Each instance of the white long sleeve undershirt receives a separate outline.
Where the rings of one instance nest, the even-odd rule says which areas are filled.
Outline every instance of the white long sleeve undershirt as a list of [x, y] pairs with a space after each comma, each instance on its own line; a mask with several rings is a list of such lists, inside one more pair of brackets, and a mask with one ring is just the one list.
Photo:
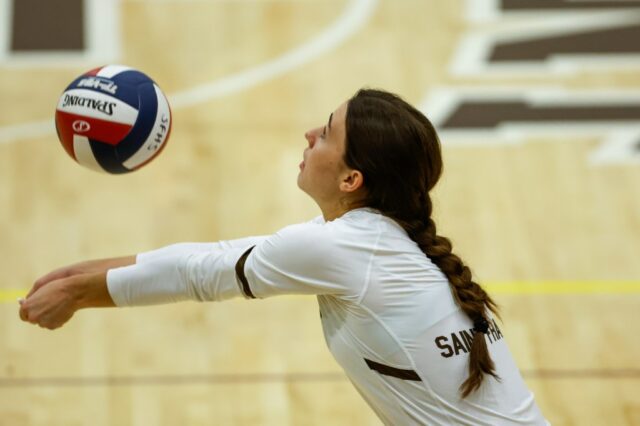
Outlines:
[[251, 237], [241, 239], [211, 243], [182, 243], [170, 245], [153, 251], [138, 254], [134, 265], [112, 269], [107, 272], [107, 284], [110, 295], [117, 306], [138, 306], [171, 303], [188, 300], [203, 301], [219, 301], [242, 295], [235, 276], [235, 266], [237, 261], [247, 248], [260, 242], [267, 237]]

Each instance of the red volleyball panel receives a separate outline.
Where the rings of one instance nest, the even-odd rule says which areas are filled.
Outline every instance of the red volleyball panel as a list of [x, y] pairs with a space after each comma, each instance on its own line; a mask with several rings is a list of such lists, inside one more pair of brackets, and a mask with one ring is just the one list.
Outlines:
[[63, 147], [67, 153], [70, 157], [77, 161], [74, 151], [73, 146], [73, 131], [70, 125], [64, 124], [60, 117], [62, 113], [60, 111], [56, 111], [55, 121], [59, 139]]
[[95, 118], [73, 114], [57, 110], [56, 113], [56, 121], [61, 140], [68, 153], [69, 151], [68, 144], [73, 153], [73, 135], [76, 134], [88, 137], [88, 138], [112, 145], [116, 145], [128, 134], [132, 127], [132, 125], [103, 120]]
[[99, 67], [88, 71], [83, 75], [90, 76], [96, 76], [101, 69], [105, 67]]

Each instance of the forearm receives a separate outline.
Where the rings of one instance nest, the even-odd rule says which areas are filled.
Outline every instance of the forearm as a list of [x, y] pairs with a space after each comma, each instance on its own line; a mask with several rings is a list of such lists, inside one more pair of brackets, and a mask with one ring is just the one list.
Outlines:
[[110, 269], [132, 265], [136, 263], [136, 255], [130, 255], [121, 257], [92, 260], [80, 263], [76, 266], [83, 272], [105, 272]]
[[110, 269], [135, 264], [136, 260], [136, 255], [110, 258], [86, 261], [81, 262], [60, 268], [50, 272], [36, 280], [33, 286], [26, 297], [28, 298], [42, 287], [54, 281], [73, 277], [77, 275], [81, 275], [93, 273], [104, 272]]
[[73, 280], [69, 285], [71, 288], [71, 292], [74, 296], [76, 300], [76, 305], [77, 309], [93, 307], [114, 307], [116, 306], [108, 290], [107, 281], [107, 272], [101, 272], [91, 273], [83, 276], [79, 276], [77, 280]]
[[106, 275], [106, 285], [113, 302], [118, 306], [134, 306], [171, 303], [187, 300], [202, 301], [216, 301], [228, 299], [241, 294], [235, 278], [235, 264], [244, 251], [244, 248], [234, 248], [222, 251], [210, 251], [174, 254], [124, 267], [109, 270]]

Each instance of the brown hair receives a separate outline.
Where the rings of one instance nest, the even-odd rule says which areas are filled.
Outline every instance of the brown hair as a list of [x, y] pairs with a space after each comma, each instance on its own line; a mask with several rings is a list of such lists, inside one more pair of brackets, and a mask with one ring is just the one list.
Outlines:
[[[497, 315], [497, 306], [479, 284], [473, 281], [470, 269], [453, 253], [450, 239], [437, 235], [435, 223], [432, 218], [432, 204], [429, 193], [441, 176], [443, 167], [440, 144], [434, 127], [423, 114], [396, 95], [381, 90], [361, 89], [349, 100], [346, 119], [346, 146], [344, 162], [351, 168], [359, 170], [363, 174], [366, 196], [361, 204], [374, 208], [399, 223], [420, 248], [442, 271], [447, 277], [455, 299], [461, 308], [476, 325], [487, 320], [487, 309]], [[460, 387], [462, 398], [466, 397], [480, 386], [485, 373], [497, 377], [494, 364], [489, 354], [484, 333], [475, 330], [469, 358], [469, 376]]]

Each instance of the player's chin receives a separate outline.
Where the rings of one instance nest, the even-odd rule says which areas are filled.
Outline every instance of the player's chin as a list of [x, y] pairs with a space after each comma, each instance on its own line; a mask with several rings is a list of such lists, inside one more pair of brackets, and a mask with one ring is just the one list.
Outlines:
[[305, 178], [304, 176], [299, 175], [298, 177], [298, 181], [297, 181], [299, 189], [303, 191], [306, 194], [313, 199], [314, 198], [309, 190], [310, 189], [308, 183]]

